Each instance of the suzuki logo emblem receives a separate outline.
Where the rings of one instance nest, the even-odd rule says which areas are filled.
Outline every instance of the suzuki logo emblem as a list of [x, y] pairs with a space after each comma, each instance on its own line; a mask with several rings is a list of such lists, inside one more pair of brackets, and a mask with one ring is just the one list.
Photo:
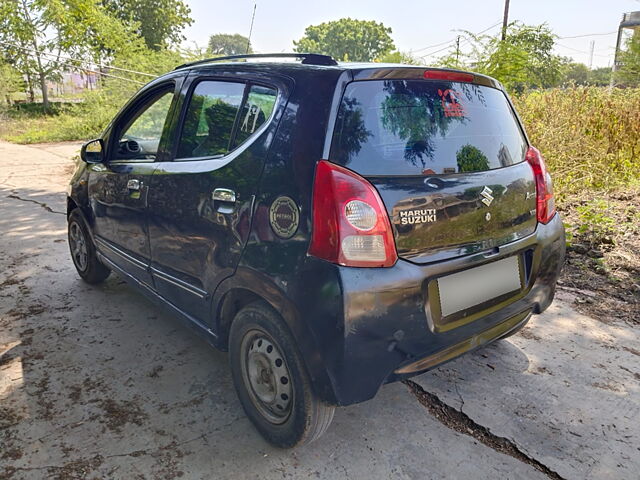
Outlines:
[[485, 186], [481, 192], [479, 196], [484, 197], [480, 200], [487, 206], [491, 206], [490, 205], [494, 199], [492, 195], [493, 192], [489, 187]]

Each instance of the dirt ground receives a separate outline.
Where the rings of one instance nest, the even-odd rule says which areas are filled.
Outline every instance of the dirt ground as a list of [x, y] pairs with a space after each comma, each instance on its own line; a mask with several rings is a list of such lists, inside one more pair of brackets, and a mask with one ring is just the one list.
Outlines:
[[[632, 279], [635, 272], [608, 265], [586, 284], [575, 273], [582, 263], [602, 258], [574, 251], [554, 305], [515, 336], [458, 359], [410, 381], [384, 386], [374, 400], [338, 410], [328, 434], [309, 446], [290, 451], [275, 450], [264, 442], [246, 419], [233, 391], [225, 354], [218, 352], [113, 275], [102, 286], [90, 287], [79, 280], [70, 261], [66, 241], [65, 190], [75, 144], [20, 146], [0, 142], [0, 479], [355, 478], [440, 479], [444, 478], [575, 479], [637, 479], [640, 468], [640, 339], [637, 332], [638, 313], [629, 294], [611, 304], [615, 314], [601, 315], [598, 304], [611, 301], [609, 287], [595, 281], [622, 275]], [[586, 245], [582, 237], [573, 245]]]
[[[576, 294], [575, 307], [580, 311], [607, 323], [612, 317], [639, 326], [640, 320], [640, 189], [631, 189], [627, 192], [604, 194], [599, 198], [571, 197], [566, 199], [561, 212], [567, 224], [573, 225], [568, 228], [572, 237], [567, 253], [567, 259], [560, 283], [561, 287]], [[594, 203], [600, 207], [594, 209]]]

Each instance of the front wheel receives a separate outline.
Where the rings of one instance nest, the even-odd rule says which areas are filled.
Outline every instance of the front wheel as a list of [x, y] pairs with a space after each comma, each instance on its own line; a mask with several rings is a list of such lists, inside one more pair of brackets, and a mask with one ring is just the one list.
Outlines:
[[74, 209], [69, 216], [68, 223], [68, 239], [70, 251], [75, 268], [82, 279], [88, 283], [93, 284], [101, 283], [110, 275], [110, 269], [100, 262], [97, 256], [95, 247], [82, 217], [78, 209]]
[[266, 440], [277, 447], [288, 448], [311, 442], [321, 436], [329, 426], [333, 418], [335, 407], [322, 402], [314, 393], [299, 351], [283, 319], [269, 307], [261, 303], [252, 303], [238, 312], [230, 328], [229, 351], [232, 375], [239, 399], [247, 415]]

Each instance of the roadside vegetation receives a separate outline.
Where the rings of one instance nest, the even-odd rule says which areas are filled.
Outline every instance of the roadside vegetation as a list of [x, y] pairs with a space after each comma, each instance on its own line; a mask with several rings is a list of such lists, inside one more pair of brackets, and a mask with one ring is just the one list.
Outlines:
[[[623, 66], [612, 79], [611, 68], [592, 69], [553, 53], [557, 36], [545, 25], [526, 25], [515, 21], [509, 25], [502, 40], [499, 35], [461, 31], [462, 51], [457, 43], [437, 57], [419, 58], [396, 49], [390, 28], [378, 22], [346, 18], [308, 27], [301, 38], [293, 42], [293, 50], [329, 54], [340, 60], [427, 64], [475, 71], [497, 77], [511, 94], [533, 144], [540, 149], [554, 178], [557, 204], [567, 224], [568, 261], [562, 282], [566, 288], [581, 292], [578, 306], [602, 314], [608, 309], [623, 318], [640, 318], [640, 112], [640, 32], [628, 39], [620, 56]], [[0, 10], [0, 139], [21, 143], [94, 139], [136, 90], [155, 75], [162, 74], [187, 61], [206, 57], [253, 52], [249, 39], [239, 34], [212, 34], [206, 48], [180, 49], [181, 30], [192, 22], [189, 10], [182, 0], [111, 0], [98, 3], [88, 0], [75, 0], [64, 10], [59, 2], [41, 2], [34, 0], [6, 0]], [[59, 79], [64, 71], [92, 72], [99, 77], [97, 89], [64, 98], [48, 98], [44, 81]]]
[[568, 254], [561, 286], [578, 294], [576, 301], [578, 309], [606, 321], [616, 317], [640, 325], [640, 88], [610, 89], [603, 87], [572, 87], [531, 91], [514, 97], [517, 108], [525, 124], [532, 143], [542, 151], [554, 179], [558, 210], [562, 213], [567, 231]]

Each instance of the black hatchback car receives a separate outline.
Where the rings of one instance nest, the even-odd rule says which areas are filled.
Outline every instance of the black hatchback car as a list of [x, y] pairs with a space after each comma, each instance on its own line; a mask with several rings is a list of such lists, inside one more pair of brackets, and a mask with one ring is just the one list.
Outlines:
[[291, 54], [297, 61], [267, 61], [257, 56], [208, 60], [185, 65], [147, 84], [131, 99], [98, 139], [85, 144], [69, 190], [68, 217], [70, 253], [82, 279], [97, 284], [114, 271], [202, 334], [212, 345], [228, 351], [237, 394], [248, 416], [267, 441], [288, 448], [320, 437], [331, 422], [335, 407], [370, 400], [383, 384], [420, 374], [465, 352], [513, 333], [550, 305], [565, 252], [564, 225], [555, 211], [551, 180], [540, 153], [530, 143], [505, 91], [496, 80], [479, 74], [404, 65], [336, 63], [331, 57], [313, 54]]

